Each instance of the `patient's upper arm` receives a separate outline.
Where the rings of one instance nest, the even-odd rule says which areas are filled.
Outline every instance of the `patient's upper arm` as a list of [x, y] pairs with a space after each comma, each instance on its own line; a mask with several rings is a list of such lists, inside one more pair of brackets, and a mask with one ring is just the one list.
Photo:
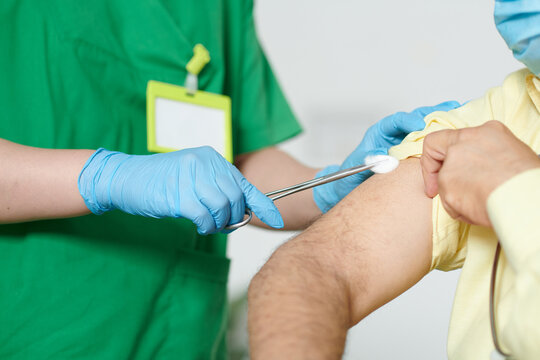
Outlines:
[[302, 256], [298, 250], [310, 253], [303, 255], [315, 256], [322, 267], [344, 280], [349, 290], [351, 310], [351, 321], [355, 323], [375, 309], [402, 293], [422, 278], [430, 269], [432, 249], [432, 201], [424, 193], [419, 161], [414, 159], [402, 161], [396, 170], [388, 174], [374, 176], [360, 186], [329, 212], [321, 218], [302, 234], [288, 244], [298, 256]]

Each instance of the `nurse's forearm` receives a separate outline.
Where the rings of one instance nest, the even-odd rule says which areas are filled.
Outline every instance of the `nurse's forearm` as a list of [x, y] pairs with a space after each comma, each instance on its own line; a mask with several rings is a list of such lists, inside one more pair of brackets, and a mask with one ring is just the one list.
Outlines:
[[57, 150], [37, 148], [20, 145], [0, 138], [0, 167], [2, 175], [0, 177], [0, 223], [8, 223], [29, 221], [43, 219], [72, 217], [87, 214], [89, 211], [79, 193], [77, 182], [78, 176], [87, 159], [91, 156], [94, 150]]
[[[246, 178], [261, 191], [265, 193], [274, 190], [282, 188], [314, 178], [319, 170], [308, 167], [302, 164], [284, 152], [274, 147], [272, 147], [255, 152], [243, 155], [237, 158], [235, 164]], [[313, 194], [311, 189], [309, 189], [281, 199], [277, 200], [276, 204], [282, 215], [285, 225], [284, 229], [289, 230], [296, 230], [305, 228], [318, 217], [322, 214], [313, 200]], [[252, 224], [259, 226], [266, 226], [258, 219], [254, 218]]]

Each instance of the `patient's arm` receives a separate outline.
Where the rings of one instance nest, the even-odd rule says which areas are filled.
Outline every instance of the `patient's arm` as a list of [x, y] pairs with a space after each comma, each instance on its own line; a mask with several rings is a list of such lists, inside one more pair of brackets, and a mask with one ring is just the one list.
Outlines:
[[429, 271], [432, 249], [431, 200], [425, 196], [419, 161], [412, 159], [402, 162], [399, 168], [390, 174], [374, 176], [359, 187], [329, 212], [297, 237], [279, 248], [252, 281], [249, 291], [249, 323], [251, 354], [254, 359], [338, 359], [343, 352], [347, 330], [373, 311], [411, 287]]

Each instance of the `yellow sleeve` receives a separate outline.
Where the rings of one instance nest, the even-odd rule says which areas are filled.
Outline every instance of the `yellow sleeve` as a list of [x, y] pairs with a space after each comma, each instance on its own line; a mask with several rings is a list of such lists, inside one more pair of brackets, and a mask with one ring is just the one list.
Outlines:
[[[433, 200], [432, 214], [433, 244], [431, 270], [436, 269], [446, 271], [454, 270], [461, 267], [465, 259], [466, 251], [466, 236], [468, 233], [468, 225], [452, 219], [444, 209], [438, 195]], [[477, 101], [469, 103], [458, 109], [447, 112], [436, 112], [429, 115], [425, 118], [426, 124], [426, 128], [422, 131], [409, 134], [401, 144], [390, 149], [389, 154], [401, 160], [411, 157], [420, 157], [422, 153], [423, 141], [428, 134], [437, 131], [447, 129], [455, 129], [467, 126], [467, 122], [463, 120], [469, 118], [478, 118], [473, 114], [483, 111]]]
[[540, 331], [538, 326], [540, 318], [540, 206], [540, 169], [536, 169], [525, 172], [514, 177], [496, 189], [488, 199], [487, 207], [489, 216], [507, 259], [516, 276], [514, 300], [512, 307], [509, 323], [502, 329], [513, 357], [519, 359], [538, 359], [540, 352]]
[[[491, 89], [481, 98], [469, 102], [460, 108], [447, 112], [435, 112], [425, 117], [426, 126], [423, 131], [410, 133], [401, 144], [390, 149], [389, 154], [401, 160], [411, 157], [420, 157], [422, 153], [423, 141], [426, 135], [439, 130], [456, 129], [478, 126], [490, 120], [498, 120], [504, 122], [512, 118], [516, 106], [525, 92], [525, 78], [531, 74], [525, 69], [510, 74], [505, 80], [502, 86]], [[469, 225], [456, 221], [448, 215], [437, 196], [434, 200], [432, 213], [433, 229], [433, 251], [431, 268], [447, 271], [461, 267], [465, 259]]]
[[[457, 109], [447, 112], [435, 112], [425, 117], [426, 126], [423, 131], [410, 133], [401, 144], [390, 149], [389, 154], [401, 160], [411, 157], [420, 157], [422, 153], [423, 141], [428, 134], [436, 131], [448, 129], [456, 129], [480, 125], [493, 117], [490, 102], [498, 88], [489, 91], [485, 97], [472, 101]], [[466, 254], [466, 248], [469, 225], [452, 219], [445, 210], [438, 196], [434, 198], [432, 212], [433, 240], [433, 247], [431, 269], [447, 271], [453, 270], [462, 267]]]

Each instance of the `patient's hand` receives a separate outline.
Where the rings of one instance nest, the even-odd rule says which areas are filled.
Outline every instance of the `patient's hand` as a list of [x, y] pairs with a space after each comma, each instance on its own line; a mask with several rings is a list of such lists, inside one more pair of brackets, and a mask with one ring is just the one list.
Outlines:
[[497, 121], [490, 121], [481, 126], [456, 130], [442, 130], [428, 135], [424, 141], [423, 155], [421, 161], [426, 194], [431, 197], [440, 194], [442, 203], [449, 214], [454, 218], [476, 225], [491, 226], [486, 207], [489, 195], [499, 186], [517, 174], [536, 167], [540, 167], [540, 159], [526, 144], [522, 142], [504, 125]]
[[334, 208], [297, 237], [279, 248], [253, 280], [249, 290], [249, 323], [251, 354], [254, 359], [336, 359], [341, 357], [344, 347], [347, 330], [371, 312], [402, 293], [422, 278], [429, 270], [431, 262], [431, 200], [424, 193], [419, 161], [412, 159], [401, 163], [400, 167], [392, 173], [375, 176], [360, 186]]

